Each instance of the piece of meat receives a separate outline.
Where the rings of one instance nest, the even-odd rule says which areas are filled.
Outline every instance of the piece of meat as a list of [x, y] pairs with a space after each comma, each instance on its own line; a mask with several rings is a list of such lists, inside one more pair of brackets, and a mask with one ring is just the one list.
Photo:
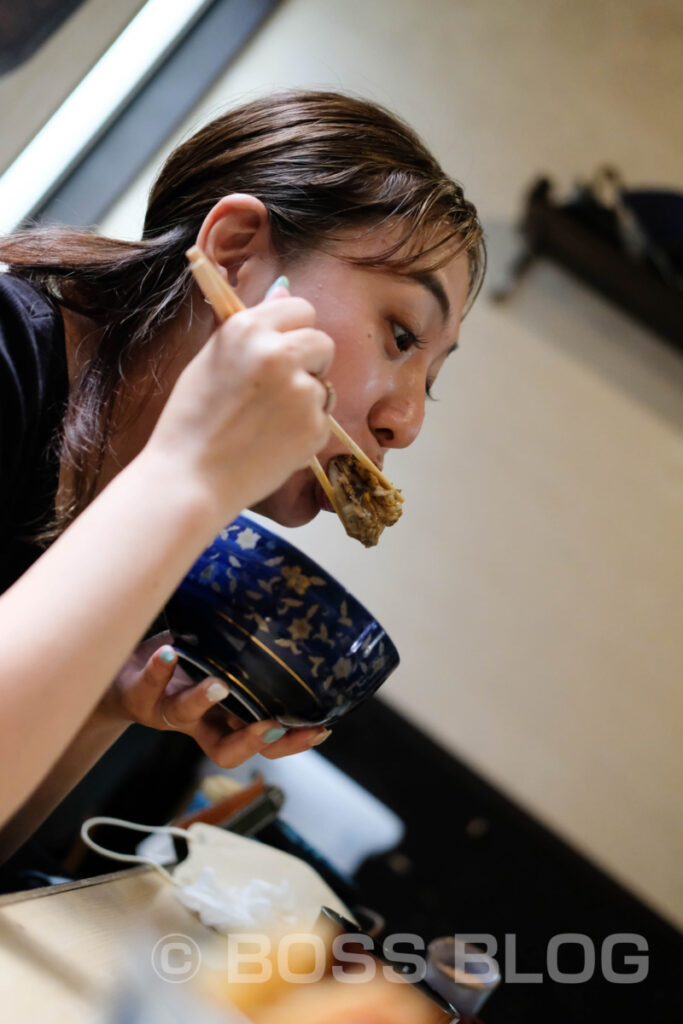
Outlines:
[[384, 487], [375, 474], [366, 469], [353, 455], [341, 455], [331, 458], [327, 468], [327, 474], [334, 491], [340, 517], [349, 536], [359, 540], [367, 547], [376, 545], [384, 528], [392, 525], [401, 517], [403, 500], [400, 490]]

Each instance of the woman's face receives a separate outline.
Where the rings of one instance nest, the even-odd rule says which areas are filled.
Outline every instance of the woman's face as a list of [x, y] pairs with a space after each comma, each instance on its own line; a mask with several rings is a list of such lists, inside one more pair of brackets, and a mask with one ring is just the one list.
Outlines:
[[[408, 447], [418, 436], [424, 417], [426, 397], [449, 353], [455, 348], [469, 283], [468, 257], [462, 254], [434, 272], [420, 273], [419, 262], [409, 275], [351, 265], [336, 256], [317, 253], [283, 269], [289, 278], [291, 294], [306, 298], [317, 310], [316, 326], [331, 336], [335, 344], [335, 355], [329, 376], [338, 397], [333, 415], [380, 468], [388, 451]], [[305, 468], [292, 475], [279, 489], [252, 508], [285, 526], [299, 526], [313, 519], [320, 510], [332, 510], [310, 469]], [[343, 444], [332, 433], [319, 458], [324, 470], [332, 457], [345, 452]], [[367, 238], [363, 243], [347, 244], [343, 250], [347, 255], [368, 254]], [[378, 248], [387, 244], [388, 236], [377, 231]]]

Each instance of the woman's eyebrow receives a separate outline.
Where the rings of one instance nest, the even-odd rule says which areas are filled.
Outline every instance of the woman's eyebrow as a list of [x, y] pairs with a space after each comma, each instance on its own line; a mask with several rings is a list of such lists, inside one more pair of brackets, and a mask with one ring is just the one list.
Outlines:
[[444, 324], [448, 321], [451, 311], [450, 302], [444, 288], [439, 280], [432, 272], [414, 273], [409, 272], [405, 276], [426, 288], [436, 300], [441, 310], [442, 318]]

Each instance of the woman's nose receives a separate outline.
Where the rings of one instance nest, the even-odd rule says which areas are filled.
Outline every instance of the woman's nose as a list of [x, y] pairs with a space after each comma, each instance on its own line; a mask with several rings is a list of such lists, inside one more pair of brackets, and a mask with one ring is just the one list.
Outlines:
[[417, 383], [397, 389], [379, 399], [371, 409], [369, 420], [369, 426], [378, 443], [384, 448], [405, 448], [414, 442], [420, 431], [424, 419], [425, 405], [425, 384], [422, 380], [419, 385]]

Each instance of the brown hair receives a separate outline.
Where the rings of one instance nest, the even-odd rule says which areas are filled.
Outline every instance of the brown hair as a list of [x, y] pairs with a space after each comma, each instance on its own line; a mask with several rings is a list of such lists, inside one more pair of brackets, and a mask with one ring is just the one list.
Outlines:
[[92, 319], [98, 330], [97, 350], [72, 389], [63, 425], [59, 457], [71, 474], [70, 494], [45, 537], [55, 537], [91, 500], [111, 433], [114, 405], [130, 368], [148, 362], [152, 378], [162, 354], [155, 343], [161, 328], [178, 314], [194, 287], [184, 253], [194, 242], [204, 217], [219, 198], [233, 192], [249, 193], [261, 200], [267, 209], [274, 248], [283, 261], [312, 250], [323, 250], [358, 228], [359, 235], [385, 222], [401, 225], [397, 241], [386, 251], [353, 262], [405, 271], [418, 257], [434, 270], [460, 251], [468, 253], [470, 269], [469, 308], [479, 289], [486, 266], [482, 231], [474, 206], [464, 198], [462, 187], [447, 176], [414, 132], [391, 113], [367, 101], [332, 92], [289, 91], [254, 100], [212, 121], [172, 152], [152, 188], [141, 242], [127, 242], [61, 228], [40, 228], [19, 232], [0, 241], [0, 258], [13, 272], [31, 279], [62, 304]]

